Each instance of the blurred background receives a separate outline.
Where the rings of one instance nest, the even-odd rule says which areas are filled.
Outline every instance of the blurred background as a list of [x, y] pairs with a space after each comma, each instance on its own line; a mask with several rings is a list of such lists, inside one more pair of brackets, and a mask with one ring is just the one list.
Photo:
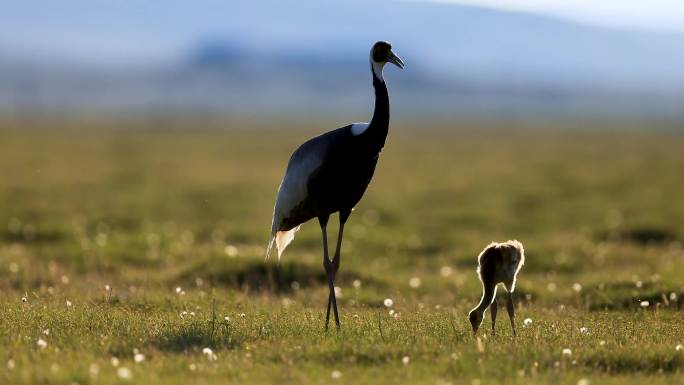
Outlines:
[[[320, 384], [330, 382], [332, 370], [344, 372], [341, 383], [464, 383], [625, 384], [684, 384], [684, 300], [684, 0], [466, 0], [462, 1], [340, 0], [127, 0], [3, 1], [0, 17], [0, 384], [119, 384], [133, 376], [132, 383]], [[343, 333], [320, 339], [329, 289], [321, 261], [321, 234], [314, 220], [303, 227], [280, 261], [264, 261], [276, 192], [292, 151], [311, 136], [371, 117], [374, 100], [368, 57], [373, 42], [388, 39], [407, 68], [385, 68], [392, 106], [391, 129], [373, 180], [347, 225], [338, 284]], [[525, 244], [526, 263], [515, 289], [521, 337], [510, 345], [507, 316], [499, 309], [501, 337], [473, 341], [466, 315], [480, 297], [481, 285], [475, 274], [476, 256], [488, 242], [518, 239]], [[337, 219], [332, 220], [327, 234], [337, 234]]]
[[29, 0], [4, 4], [0, 19], [0, 114], [12, 117], [35, 117], [59, 115], [156, 116], [169, 114], [225, 118], [319, 117], [332, 115], [349, 121], [366, 120], [371, 113], [373, 98], [367, 61], [369, 48], [375, 40], [389, 40], [408, 66], [400, 75], [395, 68], [387, 70], [394, 113], [398, 119], [452, 118], [553, 119], [600, 119], [680, 121], [684, 114], [684, 4], [677, 0], [635, 1], [550, 1], [530, 0], [404, 1], [384, 0], [362, 1], [210, 1], [95, 1], [77, 0], [58, 2]]

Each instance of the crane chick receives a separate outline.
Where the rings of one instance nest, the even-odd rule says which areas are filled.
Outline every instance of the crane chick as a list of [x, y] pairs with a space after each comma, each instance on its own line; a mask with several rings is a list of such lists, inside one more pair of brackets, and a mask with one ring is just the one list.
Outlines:
[[512, 295], [515, 289], [517, 275], [525, 261], [523, 244], [516, 240], [510, 240], [506, 242], [500, 243], [492, 242], [479, 254], [477, 271], [483, 287], [483, 294], [479, 304], [469, 312], [469, 319], [474, 333], [476, 333], [483, 320], [485, 310], [489, 307], [491, 312], [492, 322], [492, 334], [495, 334], [495, 326], [497, 311], [496, 291], [498, 283], [503, 283], [507, 292], [507, 311], [510, 319], [513, 335], [517, 335], [514, 322], [515, 312]]

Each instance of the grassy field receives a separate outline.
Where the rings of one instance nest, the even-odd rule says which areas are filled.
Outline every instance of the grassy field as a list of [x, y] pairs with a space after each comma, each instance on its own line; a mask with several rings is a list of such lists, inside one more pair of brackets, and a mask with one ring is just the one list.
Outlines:
[[[458, 124], [436, 128], [394, 126], [370, 188], [349, 221], [338, 278], [342, 331], [323, 331], [327, 290], [323, 273], [319, 229], [315, 221], [304, 226], [280, 263], [263, 261], [275, 193], [291, 151], [302, 141], [332, 124], [241, 124], [161, 121], [156, 123], [84, 122], [74, 125], [3, 122], [0, 132], [0, 384], [210, 384], [418, 383], [423, 384], [684, 384], [684, 252], [680, 243], [684, 238], [684, 136], [671, 133], [591, 133], [591, 127], [547, 133]], [[519, 334], [513, 339], [505, 312], [500, 310], [497, 336], [491, 336], [488, 316], [476, 340], [465, 316], [481, 297], [475, 272], [476, 255], [490, 240], [517, 239], [525, 243], [527, 258], [516, 291]], [[386, 297], [394, 300], [391, 309], [382, 305]]]

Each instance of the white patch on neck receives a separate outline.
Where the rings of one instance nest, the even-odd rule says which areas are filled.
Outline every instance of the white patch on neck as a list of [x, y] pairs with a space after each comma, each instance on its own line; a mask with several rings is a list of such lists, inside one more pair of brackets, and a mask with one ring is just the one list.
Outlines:
[[379, 63], [372, 60], [372, 58], [371, 57], [372, 68], [373, 72], [378, 79], [383, 83], [384, 83], [383, 71], [384, 65], [387, 63]]
[[384, 65], [387, 63], [383, 62], [381, 63], [374, 61], [373, 56], [373, 48], [371, 48], [369, 58], [372, 68], [374, 75], [378, 78], [380, 82], [384, 83], [383, 71]]
[[351, 126], [351, 131], [353, 136], [357, 136], [363, 134], [368, 127], [369, 123], [362, 122], [360, 123], [353, 123]]

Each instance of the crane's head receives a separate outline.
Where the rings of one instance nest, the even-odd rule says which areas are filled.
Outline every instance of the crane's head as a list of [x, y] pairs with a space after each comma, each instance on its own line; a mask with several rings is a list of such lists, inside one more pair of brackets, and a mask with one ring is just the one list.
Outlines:
[[370, 53], [370, 60], [375, 76], [381, 80], [383, 79], [382, 72], [385, 64], [391, 63], [402, 69], [404, 68], [404, 62], [392, 51], [392, 47], [390, 43], [383, 41], [378, 41], [373, 46]]
[[472, 310], [471, 310], [468, 316], [473, 330], [473, 333], [477, 333], [477, 331], [483, 320], [483, 312], [480, 312], [477, 308]]
[[393, 64], [402, 69], [404, 68], [404, 64], [401, 58], [395, 55], [393, 51], [390, 43], [383, 41], [377, 41], [373, 46], [371, 52], [371, 61], [383, 65], [389, 62]]

